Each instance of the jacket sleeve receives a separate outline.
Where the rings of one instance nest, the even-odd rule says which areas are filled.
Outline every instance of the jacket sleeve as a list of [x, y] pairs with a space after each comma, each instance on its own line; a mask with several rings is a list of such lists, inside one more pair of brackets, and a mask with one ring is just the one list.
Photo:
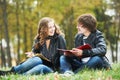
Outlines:
[[106, 52], [106, 43], [104, 38], [101, 32], [97, 33], [96, 32], [95, 40], [93, 42], [95, 43], [93, 45], [95, 46], [90, 50], [83, 50], [83, 56], [97, 56], [95, 55], [101, 56], [105, 56]]
[[[59, 39], [59, 44], [58, 44], [60, 49], [66, 49], [66, 41], [60, 34]], [[58, 52], [61, 54], [63, 54], [63, 52], [61, 51]]]

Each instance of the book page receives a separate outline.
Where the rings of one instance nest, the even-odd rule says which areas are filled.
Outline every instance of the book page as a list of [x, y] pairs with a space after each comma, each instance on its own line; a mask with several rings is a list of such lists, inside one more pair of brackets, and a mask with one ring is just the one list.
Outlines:
[[40, 53], [38, 53], [36, 54], [34, 55], [40, 57], [40, 58], [50, 62], [50, 60], [45, 57], [45, 56]]

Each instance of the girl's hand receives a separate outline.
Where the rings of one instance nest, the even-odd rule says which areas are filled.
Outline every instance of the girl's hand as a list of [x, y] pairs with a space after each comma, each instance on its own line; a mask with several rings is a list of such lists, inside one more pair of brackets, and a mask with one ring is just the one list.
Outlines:
[[26, 52], [25, 55], [26, 53], [27, 57], [30, 57], [28, 58], [35, 56], [33, 52]]

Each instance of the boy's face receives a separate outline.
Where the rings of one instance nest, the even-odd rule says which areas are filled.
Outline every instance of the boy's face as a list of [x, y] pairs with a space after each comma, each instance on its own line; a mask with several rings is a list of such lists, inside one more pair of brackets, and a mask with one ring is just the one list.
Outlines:
[[83, 28], [83, 24], [79, 23], [78, 23], [77, 27], [78, 31], [78, 33], [80, 33], [84, 34], [87, 30], [84, 26]]

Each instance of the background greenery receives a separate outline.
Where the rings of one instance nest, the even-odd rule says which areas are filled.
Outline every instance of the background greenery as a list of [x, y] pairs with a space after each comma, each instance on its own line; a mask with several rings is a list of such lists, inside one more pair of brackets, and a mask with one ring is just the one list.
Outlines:
[[[31, 51], [31, 49], [33, 42], [35, 36], [37, 32], [37, 27], [39, 20], [43, 17], [48, 16], [54, 18], [57, 24], [58, 24], [65, 34], [65, 36], [67, 43], [67, 48], [70, 49], [73, 47], [74, 47], [74, 37], [77, 32], [76, 25], [77, 27], [77, 22], [76, 20], [79, 15], [86, 13], [90, 13], [94, 15], [97, 18], [98, 22], [98, 29], [102, 31], [103, 32], [106, 39], [107, 44], [110, 49], [110, 53], [112, 56], [112, 62], [118, 62], [118, 54], [120, 54], [118, 51], [119, 47], [119, 43], [120, 37], [119, 39], [120, 29], [120, 0], [0, 0], [0, 55], [1, 59], [0, 62], [0, 66], [3, 67], [15, 65], [19, 63], [25, 57], [24, 53], [27, 51]], [[4, 42], [5, 40], [5, 44]]]

